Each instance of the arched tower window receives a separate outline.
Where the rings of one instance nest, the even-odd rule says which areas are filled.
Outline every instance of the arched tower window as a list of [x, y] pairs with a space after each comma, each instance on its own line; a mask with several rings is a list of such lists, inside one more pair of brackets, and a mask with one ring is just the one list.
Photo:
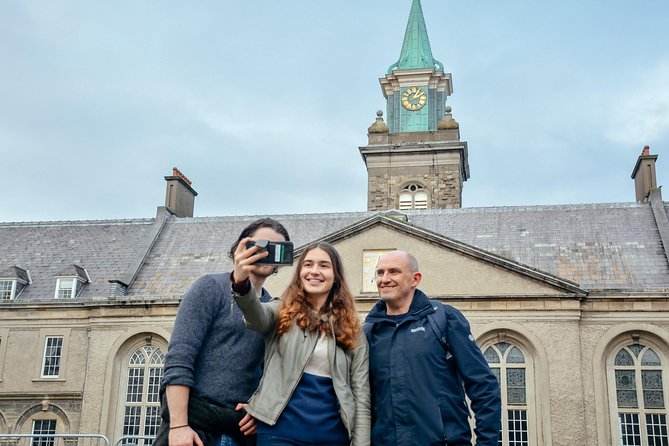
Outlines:
[[[122, 432], [124, 436], [155, 436], [161, 421], [160, 416], [160, 404], [159, 391], [165, 356], [162, 350], [151, 345], [147, 344], [132, 351], [126, 364], [127, 367], [125, 393], [123, 397], [123, 428]], [[137, 440], [128, 440], [125, 444], [132, 443], [137, 444]], [[147, 445], [151, 444], [152, 440], [144, 440], [143, 444]]]
[[665, 365], [655, 349], [639, 343], [634, 343], [618, 349], [612, 352], [616, 355], [609, 359], [609, 392], [612, 408], [615, 408], [615, 414], [611, 414], [617, 419], [617, 431], [613, 437], [622, 446], [644, 446], [665, 445], [669, 444], [669, 438], [667, 432], [667, 396], [664, 388], [666, 360]]
[[424, 187], [417, 183], [411, 183], [406, 186], [400, 191], [399, 198], [399, 210], [407, 210], [428, 209], [428, 196]]
[[500, 385], [502, 405], [502, 428], [500, 432], [498, 442], [499, 446], [529, 446], [530, 427], [528, 412], [530, 408], [528, 402], [528, 383], [532, 382], [531, 376], [528, 376], [531, 370], [523, 352], [519, 347], [505, 342], [499, 342], [486, 348], [484, 352], [484, 356]]

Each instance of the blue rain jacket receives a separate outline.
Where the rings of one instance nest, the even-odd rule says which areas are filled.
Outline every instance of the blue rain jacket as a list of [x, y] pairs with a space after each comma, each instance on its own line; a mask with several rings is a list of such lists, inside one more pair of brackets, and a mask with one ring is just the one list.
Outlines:
[[377, 302], [366, 318], [365, 327], [369, 343], [370, 382], [372, 397], [372, 446], [425, 446], [440, 445], [457, 446], [470, 446], [472, 437], [469, 421], [469, 412], [465, 399], [465, 393], [469, 397], [476, 421], [477, 446], [497, 446], [500, 427], [501, 405], [498, 382], [488, 366], [470, 331], [469, 324], [460, 311], [448, 305], [444, 306], [447, 324], [443, 334], [447, 345], [442, 344], [430, 324], [427, 315], [435, 313], [438, 302], [431, 302], [422, 291], [416, 290], [407, 317], [398, 323], [387, 315], [385, 302]]

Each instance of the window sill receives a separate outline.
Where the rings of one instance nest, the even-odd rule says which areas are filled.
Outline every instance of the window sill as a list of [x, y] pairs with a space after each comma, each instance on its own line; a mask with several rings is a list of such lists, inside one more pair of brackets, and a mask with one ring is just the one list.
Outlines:
[[48, 378], [44, 377], [46, 378], [39, 378], [33, 379], [30, 381], [35, 382], [65, 382], [66, 380], [65, 378], [57, 377], [52, 378]]

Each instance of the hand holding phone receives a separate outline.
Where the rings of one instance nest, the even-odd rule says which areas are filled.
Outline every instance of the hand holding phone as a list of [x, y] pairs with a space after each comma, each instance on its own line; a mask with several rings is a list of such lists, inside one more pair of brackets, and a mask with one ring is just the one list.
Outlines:
[[265, 257], [253, 263], [255, 264], [270, 265], [293, 265], [293, 242], [287, 241], [251, 240], [246, 243], [246, 248], [248, 249], [257, 246], [261, 248], [258, 252], [264, 250], [268, 251], [268, 255]]

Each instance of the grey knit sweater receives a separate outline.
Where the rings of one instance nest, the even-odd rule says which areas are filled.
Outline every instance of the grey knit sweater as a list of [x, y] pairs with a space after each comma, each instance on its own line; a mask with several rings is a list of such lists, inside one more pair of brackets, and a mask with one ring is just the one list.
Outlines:
[[[258, 333], [245, 329], [241, 312], [231, 297], [230, 273], [206, 275], [196, 280], [184, 295], [179, 307], [166, 358], [163, 373], [162, 386], [173, 385], [183, 385], [191, 387], [191, 391], [223, 407], [233, 407], [240, 402], [246, 402], [255, 390], [262, 372], [262, 363], [264, 351], [264, 338]], [[269, 294], [263, 289], [262, 301], [270, 300]]]

